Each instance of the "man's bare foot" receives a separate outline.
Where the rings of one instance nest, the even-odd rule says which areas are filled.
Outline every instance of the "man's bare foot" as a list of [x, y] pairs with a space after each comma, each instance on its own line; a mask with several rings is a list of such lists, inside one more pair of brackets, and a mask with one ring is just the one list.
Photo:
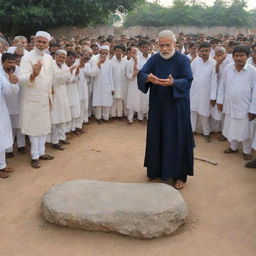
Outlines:
[[177, 190], [180, 190], [184, 188], [185, 183], [184, 182], [180, 180], [176, 180], [174, 186]]

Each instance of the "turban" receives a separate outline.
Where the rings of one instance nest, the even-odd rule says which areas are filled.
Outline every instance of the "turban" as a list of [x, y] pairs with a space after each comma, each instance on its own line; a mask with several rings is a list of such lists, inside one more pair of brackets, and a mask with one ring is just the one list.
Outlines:
[[36, 33], [36, 37], [45, 37], [49, 42], [51, 39], [51, 35], [47, 32], [43, 31], [39, 31]]

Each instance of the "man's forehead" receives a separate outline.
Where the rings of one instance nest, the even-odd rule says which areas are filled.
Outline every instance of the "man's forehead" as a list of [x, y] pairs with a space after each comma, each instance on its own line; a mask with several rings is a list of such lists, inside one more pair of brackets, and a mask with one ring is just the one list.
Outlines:
[[173, 40], [169, 37], [163, 37], [159, 38], [159, 43], [162, 42], [166, 42], [173, 43]]

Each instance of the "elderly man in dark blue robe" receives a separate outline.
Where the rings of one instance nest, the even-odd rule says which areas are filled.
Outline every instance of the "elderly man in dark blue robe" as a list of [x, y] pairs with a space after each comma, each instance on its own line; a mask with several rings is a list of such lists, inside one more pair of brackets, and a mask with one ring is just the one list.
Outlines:
[[150, 88], [149, 114], [147, 131], [146, 152], [144, 166], [147, 167], [147, 174], [150, 179], [160, 178], [165, 181], [169, 180], [170, 178], [174, 178], [174, 187], [181, 190], [187, 180], [187, 175], [193, 176], [193, 154], [194, 142], [190, 119], [190, 104], [189, 93], [193, 77], [191, 72], [190, 61], [186, 56], [175, 50], [175, 43], [176, 39], [174, 33], [168, 29], [159, 33], [159, 52], [151, 57], [143, 67], [138, 74], [138, 87], [145, 94]]

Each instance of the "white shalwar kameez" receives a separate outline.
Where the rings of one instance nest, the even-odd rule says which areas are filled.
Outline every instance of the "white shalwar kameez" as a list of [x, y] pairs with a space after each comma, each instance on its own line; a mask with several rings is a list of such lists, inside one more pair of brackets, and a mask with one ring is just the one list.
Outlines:
[[[13, 135], [13, 139], [17, 138], [17, 146], [18, 148], [25, 147], [25, 135], [21, 133], [20, 124], [19, 125], [20, 111], [20, 101], [21, 93], [21, 89], [18, 85], [18, 91], [16, 91], [10, 94], [5, 95], [5, 98], [10, 117], [12, 127]], [[14, 74], [18, 77], [19, 75], [19, 66], [16, 66], [16, 70]], [[6, 152], [13, 152], [13, 144], [11, 147], [6, 150]], [[6, 79], [8, 79], [8, 74], [4, 72], [5, 73], [3, 73]]]
[[4, 169], [6, 166], [5, 151], [13, 145], [13, 139], [11, 123], [8, 110], [6, 104], [5, 98], [4, 95], [13, 94], [11, 93], [16, 93], [20, 90], [18, 84], [12, 84], [8, 81], [6, 79], [2, 73], [1, 71], [0, 73], [0, 169]]
[[126, 83], [127, 82], [125, 72], [126, 74], [126, 59], [121, 58], [120, 62], [115, 55], [111, 60], [111, 64], [113, 79], [115, 93], [113, 97], [113, 102], [111, 110], [111, 116], [114, 117], [122, 117], [123, 115], [124, 99], [125, 95]]
[[216, 61], [210, 57], [205, 63], [201, 57], [197, 57], [191, 64], [193, 79], [190, 92], [191, 112], [191, 119], [192, 129], [195, 133], [197, 124], [198, 118], [201, 123], [203, 128], [203, 134], [206, 136], [210, 134], [211, 130], [209, 116], [210, 118], [210, 101], [211, 85], [212, 73], [214, 72]]
[[[71, 121], [69, 122], [67, 122], [67, 132], [74, 131], [75, 131], [77, 127], [76, 128], [77, 121], [80, 116], [80, 101], [77, 83], [78, 81], [78, 75], [74, 74], [76, 73], [76, 69], [72, 71], [72, 75], [69, 81], [66, 82], [68, 99], [71, 113]], [[62, 64], [64, 65], [64, 68], [69, 69], [69, 68], [66, 64]]]
[[[32, 160], [40, 159], [38, 158], [45, 154], [45, 145], [46, 137], [51, 131], [51, 126], [50, 107], [52, 103], [52, 95], [53, 73], [53, 60], [51, 56], [44, 53], [43, 55], [39, 54], [36, 48], [25, 55], [21, 58], [19, 81], [22, 86], [21, 107], [20, 118], [21, 132], [24, 134], [29, 135], [31, 144], [31, 152]], [[38, 76], [32, 81], [30, 81], [30, 77], [33, 72], [33, 65], [38, 64], [40, 60], [42, 63], [42, 67]]]
[[110, 111], [112, 104], [112, 93], [114, 90], [113, 78], [111, 64], [110, 60], [107, 58], [103, 64], [101, 64], [100, 69], [96, 64], [93, 71], [95, 75], [93, 86], [93, 97], [92, 106], [95, 107], [95, 116], [97, 120], [101, 120], [102, 119], [106, 121], [109, 120]]
[[128, 79], [128, 89], [127, 98], [128, 118], [128, 122], [131, 123], [133, 122], [133, 117], [135, 112], [137, 112], [137, 117], [139, 120], [143, 120], [143, 118], [145, 111], [145, 107], [142, 103], [141, 98], [141, 93], [138, 88], [137, 81], [137, 75], [133, 76], [134, 70], [134, 62], [133, 58], [128, 61], [127, 60], [126, 76]]
[[218, 93], [217, 104], [223, 104], [223, 112], [225, 116], [223, 131], [223, 135], [230, 141], [232, 150], [237, 150], [239, 145], [239, 141], [243, 143], [243, 151], [246, 155], [251, 153], [250, 138], [250, 122], [248, 117], [248, 113], [256, 114], [256, 69], [252, 66], [247, 63], [239, 73], [236, 68], [234, 63], [227, 66], [224, 70], [223, 76]]
[[52, 123], [51, 142], [54, 144], [58, 144], [60, 140], [66, 140], [66, 123], [71, 121], [71, 115], [68, 98], [67, 91], [67, 87], [66, 82], [70, 81], [72, 76], [70, 70], [63, 64], [60, 69], [54, 61], [54, 68], [53, 91], [53, 104], [51, 112]]

